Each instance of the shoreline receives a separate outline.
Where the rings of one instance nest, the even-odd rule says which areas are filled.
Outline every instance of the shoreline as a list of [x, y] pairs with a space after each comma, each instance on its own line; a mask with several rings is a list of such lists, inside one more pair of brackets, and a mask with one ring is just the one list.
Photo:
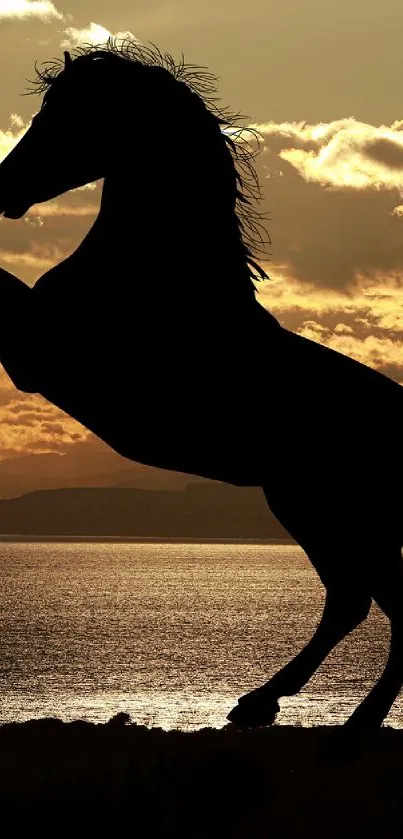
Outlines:
[[127, 715], [119, 714], [103, 725], [80, 721], [65, 723], [57, 719], [43, 719], [0, 726], [0, 800], [3, 830], [7, 824], [9, 836], [49, 835], [93, 836], [99, 827], [101, 835], [124, 836], [195, 839], [261, 839], [294, 839], [299, 836], [311, 839], [396, 839], [403, 833], [403, 730], [384, 728], [363, 737], [363, 753], [336, 752], [330, 761], [322, 751], [346, 730], [336, 727], [305, 728], [284, 726], [240, 731], [229, 725], [223, 729], [204, 729], [190, 733], [149, 728], [131, 723]]
[[242, 538], [220, 537], [198, 537], [132, 536], [113, 536], [67, 535], [13, 534], [0, 534], [0, 542], [10, 542], [17, 543], [22, 542], [33, 543], [93, 543], [118, 544], [122, 543], [135, 544], [214, 544], [291, 545], [298, 544], [290, 539], [271, 539], [240, 537]]

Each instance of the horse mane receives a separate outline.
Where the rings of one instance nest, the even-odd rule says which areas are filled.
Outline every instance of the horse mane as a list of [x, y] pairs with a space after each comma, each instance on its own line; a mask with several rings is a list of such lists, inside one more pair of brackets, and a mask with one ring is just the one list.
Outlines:
[[[129, 38], [119, 41], [111, 37], [102, 45], [85, 44], [73, 50], [73, 61], [113, 56], [118, 59], [152, 68], [159, 68], [166, 71], [176, 80], [183, 83], [196, 96], [218, 125], [223, 143], [229, 153], [231, 174], [235, 188], [235, 199], [233, 211], [241, 257], [253, 288], [253, 280], [270, 279], [256, 259], [268, 259], [266, 245], [272, 243], [264, 224], [267, 215], [259, 210], [258, 203], [262, 197], [254, 162], [259, 150], [260, 136], [257, 131], [244, 125], [246, 117], [218, 104], [217, 77], [205, 67], [185, 63], [183, 53], [178, 63], [168, 52], [162, 52], [153, 44], [146, 45]], [[58, 58], [43, 63], [40, 69], [35, 61], [34, 67], [36, 75], [35, 80], [29, 80], [30, 87], [24, 94], [45, 94], [65, 68], [64, 60]]]

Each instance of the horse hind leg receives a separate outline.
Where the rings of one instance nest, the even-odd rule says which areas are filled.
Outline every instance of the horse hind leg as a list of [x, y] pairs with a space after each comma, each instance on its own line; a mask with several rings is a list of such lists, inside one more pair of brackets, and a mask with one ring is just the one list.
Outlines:
[[344, 572], [338, 569], [336, 557], [330, 557], [326, 563], [326, 581], [313, 561], [326, 587], [326, 598], [322, 617], [313, 636], [306, 646], [284, 667], [265, 684], [240, 698], [239, 702], [228, 715], [228, 719], [239, 727], [258, 727], [272, 724], [279, 709], [278, 699], [282, 696], [294, 695], [300, 691], [334, 647], [367, 617], [371, 604], [370, 592], [364, 586], [362, 580], [348, 578]]
[[371, 592], [374, 599], [390, 621], [391, 633], [389, 655], [385, 668], [380, 677], [370, 692], [353, 713], [344, 725], [346, 729], [355, 731], [367, 729], [379, 728], [390, 710], [403, 685], [403, 563], [400, 548], [394, 548], [389, 549], [385, 562], [372, 572]]

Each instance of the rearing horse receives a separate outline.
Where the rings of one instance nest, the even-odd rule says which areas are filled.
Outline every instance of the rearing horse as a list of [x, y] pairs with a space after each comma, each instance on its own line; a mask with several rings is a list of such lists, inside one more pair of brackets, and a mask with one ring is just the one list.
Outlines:
[[90, 231], [74, 253], [41, 277], [32, 289], [4, 270], [0, 271], [0, 359], [18, 389], [38, 393], [71, 415], [122, 455], [142, 463], [244, 485], [261, 486], [273, 513], [305, 551], [327, 590], [324, 611], [314, 635], [303, 650], [265, 684], [242, 697], [228, 718], [242, 728], [272, 724], [280, 696], [298, 693], [333, 647], [366, 618], [373, 598], [391, 621], [391, 649], [385, 669], [374, 688], [346, 722], [353, 730], [380, 726], [403, 684], [403, 524], [397, 482], [402, 473], [403, 392], [396, 383], [360, 363], [284, 329], [256, 300], [253, 279], [259, 271], [247, 238], [248, 203], [237, 144], [222, 128], [228, 118], [208, 98], [210, 78], [151, 49], [130, 42], [119, 46], [110, 42], [104, 48], [83, 47], [38, 75], [43, 104], [25, 135], [0, 166], [0, 211], [8, 218], [21, 218], [34, 203], [46, 201], [75, 188], [104, 177], [101, 209]]

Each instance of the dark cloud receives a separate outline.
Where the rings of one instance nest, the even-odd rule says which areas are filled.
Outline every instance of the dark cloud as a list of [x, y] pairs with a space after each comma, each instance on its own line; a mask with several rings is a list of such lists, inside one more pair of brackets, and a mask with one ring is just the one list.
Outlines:
[[368, 157], [375, 161], [394, 169], [403, 169], [403, 146], [386, 139], [376, 139], [376, 140], [366, 143], [363, 150]]
[[[348, 290], [356, 286], [357, 272], [370, 277], [380, 272], [403, 270], [403, 228], [402, 219], [391, 215], [399, 199], [397, 194], [375, 189], [359, 190], [325, 187], [320, 183], [306, 181], [292, 165], [267, 148], [259, 157], [258, 169], [265, 196], [263, 208], [270, 214], [270, 220], [266, 223], [272, 239], [271, 252], [273, 265], [289, 265], [292, 276], [305, 283], [312, 283], [320, 288]], [[271, 177], [271, 172], [278, 173]]]

